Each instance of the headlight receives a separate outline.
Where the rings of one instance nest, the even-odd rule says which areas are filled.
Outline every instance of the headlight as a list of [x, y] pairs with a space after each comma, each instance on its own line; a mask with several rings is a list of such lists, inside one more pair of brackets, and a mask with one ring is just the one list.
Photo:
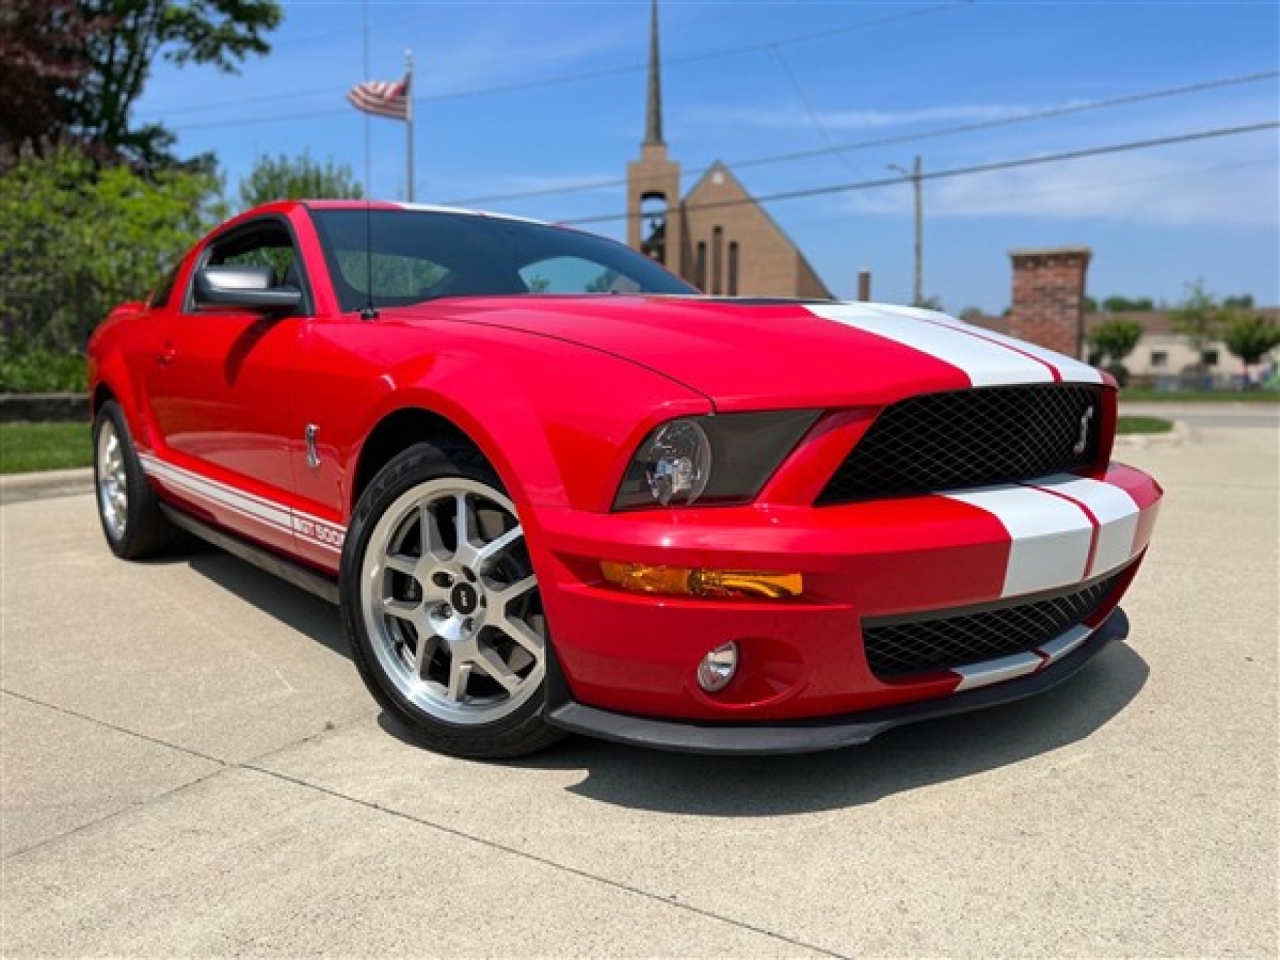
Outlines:
[[721, 505], [750, 502], [816, 419], [819, 411], [776, 412], [716, 415], [676, 419], [658, 426], [640, 445], [626, 471], [614, 503], [614, 509], [694, 504]]

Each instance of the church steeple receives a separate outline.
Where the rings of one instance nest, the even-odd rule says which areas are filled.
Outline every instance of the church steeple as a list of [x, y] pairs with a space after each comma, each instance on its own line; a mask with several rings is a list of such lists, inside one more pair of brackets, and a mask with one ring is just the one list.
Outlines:
[[646, 123], [645, 144], [663, 144], [660, 66], [658, 5], [657, 0], [652, 0], [651, 9], [650, 42]]
[[628, 243], [632, 248], [647, 254], [677, 273], [683, 273], [687, 252], [684, 248], [680, 186], [680, 166], [669, 158], [662, 127], [658, 8], [657, 0], [651, 0], [650, 47], [645, 133], [638, 160], [629, 164], [627, 181]]

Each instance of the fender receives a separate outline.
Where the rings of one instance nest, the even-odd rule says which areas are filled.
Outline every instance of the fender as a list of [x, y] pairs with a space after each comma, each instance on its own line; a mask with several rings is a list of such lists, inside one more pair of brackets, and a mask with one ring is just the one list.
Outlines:
[[[592, 351], [533, 336], [522, 358], [512, 363], [480, 362], [462, 355], [446, 357], [429, 378], [415, 383], [403, 392], [408, 403], [443, 415], [470, 436], [499, 473], [517, 505], [578, 508], [603, 512], [609, 509], [627, 462], [639, 443], [656, 425], [674, 417], [710, 413], [713, 408], [705, 398], [635, 365], [601, 357], [594, 366], [583, 361]], [[560, 371], [573, 368], [592, 371], [592, 375], [563, 376]], [[559, 355], [574, 352], [573, 367]]]

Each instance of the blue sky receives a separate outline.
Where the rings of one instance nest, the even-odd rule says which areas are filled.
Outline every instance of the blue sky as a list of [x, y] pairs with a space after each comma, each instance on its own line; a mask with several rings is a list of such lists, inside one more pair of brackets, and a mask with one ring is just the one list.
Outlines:
[[[1280, 64], [1280, 6], [1272, 2], [1144, 3], [961, 2], [957, 3], [661, 2], [665, 137], [689, 187], [712, 160], [724, 160], [756, 196], [885, 179], [919, 153], [926, 173], [1278, 120], [1280, 89], [1275, 76], [1194, 93], [924, 139], [932, 131], [1277, 70]], [[399, 3], [290, 1], [268, 57], [248, 62], [239, 77], [158, 63], [136, 115], [174, 128], [181, 153], [216, 152], [232, 196], [257, 155], [300, 154], [346, 164], [365, 182], [365, 118], [345, 104], [345, 91], [365, 76], [362, 26], [367, 18], [370, 78], [398, 79], [407, 48], [416, 56], [416, 199], [441, 204], [622, 178], [643, 137], [649, 2]], [[925, 183], [925, 291], [954, 313], [971, 306], [999, 312], [1009, 304], [1009, 249], [1084, 244], [1093, 250], [1088, 291], [1177, 301], [1195, 279], [1217, 294], [1252, 293], [1262, 304], [1280, 304], [1280, 209], [1277, 130], [1270, 130]], [[912, 199], [908, 183], [766, 203], [838, 296], [853, 296], [859, 268], [871, 269], [876, 300], [909, 301], [912, 281]], [[616, 186], [483, 203], [484, 207], [556, 221], [621, 213], [624, 190]], [[377, 118], [368, 121], [372, 194], [403, 198], [406, 183], [404, 125]], [[621, 238], [621, 219], [593, 223], [589, 229]], [[900, 142], [835, 153], [828, 148], [892, 138]], [[754, 164], [784, 154], [826, 150], [818, 157]]]

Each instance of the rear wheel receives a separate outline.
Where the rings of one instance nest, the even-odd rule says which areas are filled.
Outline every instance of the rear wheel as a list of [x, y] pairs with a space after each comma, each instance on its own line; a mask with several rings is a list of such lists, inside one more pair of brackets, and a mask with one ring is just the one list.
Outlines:
[[108, 545], [117, 556], [126, 559], [139, 559], [156, 554], [174, 545], [179, 539], [178, 530], [161, 514], [155, 494], [143, 471], [122, 412], [115, 401], [105, 401], [99, 409], [93, 427], [95, 490], [99, 516]]
[[376, 698], [430, 748], [460, 756], [496, 758], [520, 756], [544, 748], [563, 736], [541, 719], [545, 699], [548, 632], [538, 587], [516, 511], [492, 468], [471, 448], [422, 445], [405, 450], [382, 470], [362, 496], [344, 551], [341, 593], [344, 621], [361, 674]]

